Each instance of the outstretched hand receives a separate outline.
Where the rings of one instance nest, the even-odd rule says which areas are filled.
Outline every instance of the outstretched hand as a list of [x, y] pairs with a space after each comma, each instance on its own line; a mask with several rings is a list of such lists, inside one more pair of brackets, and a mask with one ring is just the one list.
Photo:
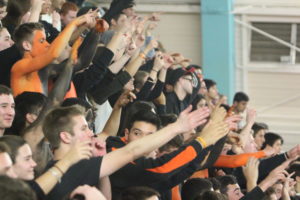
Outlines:
[[130, 91], [126, 90], [128, 91], [123, 92], [120, 96], [115, 104], [115, 105], [117, 108], [121, 108], [125, 106], [130, 102], [133, 102], [134, 99], [136, 99], [136, 95]]
[[194, 111], [192, 111], [192, 107], [190, 104], [190, 106], [180, 113], [180, 114], [176, 122], [177, 126], [178, 124], [178, 129], [179, 129], [181, 133], [187, 132], [192, 130], [200, 125], [204, 124], [207, 120], [206, 118], [209, 116], [209, 109], [205, 108], [201, 108]]

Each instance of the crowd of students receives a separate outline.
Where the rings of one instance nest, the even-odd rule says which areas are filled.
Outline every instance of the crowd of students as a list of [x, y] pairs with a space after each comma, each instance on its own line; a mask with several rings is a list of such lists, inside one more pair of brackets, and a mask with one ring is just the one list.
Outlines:
[[267, 124], [256, 121], [256, 110], [248, 108], [249, 96], [243, 92], [236, 93], [232, 104], [227, 101], [227, 97], [218, 92], [217, 83], [213, 80], [204, 78], [202, 72], [206, 69], [194, 64], [181, 53], [169, 53], [172, 49], [165, 50], [160, 42], [155, 40], [152, 33], [161, 20], [161, 14], [157, 13], [141, 16], [135, 12], [135, 2], [131, 0], [112, 0], [109, 8], [103, 8], [98, 0], [0, 0], [0, 200], [58, 200], [67, 199], [106, 200], [240, 200], [300, 200], [300, 144], [286, 152], [282, 152], [283, 138], [279, 135], [270, 131]]

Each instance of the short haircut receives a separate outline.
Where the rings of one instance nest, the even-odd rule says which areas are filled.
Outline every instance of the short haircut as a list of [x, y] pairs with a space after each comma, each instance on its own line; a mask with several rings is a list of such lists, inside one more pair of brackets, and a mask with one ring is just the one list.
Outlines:
[[216, 192], [216, 190], [220, 190], [221, 186], [221, 185], [220, 181], [216, 178], [214, 177], [213, 177], [209, 178], [209, 179], [213, 186], [213, 188]]
[[217, 193], [219, 192], [210, 191], [206, 191], [204, 192], [200, 195], [196, 196], [193, 200], [228, 200], [228, 198], [223, 194]]
[[68, 1], [66, 2], [62, 5], [61, 11], [60, 9], [60, 14], [64, 16], [67, 15], [70, 10], [73, 11], [78, 11], [79, 9], [78, 7], [75, 3], [69, 2]]
[[145, 77], [146, 77], [150, 74], [148, 72], [139, 70], [135, 75], [134, 78], [134, 85], [136, 89], [141, 89], [145, 83], [144, 81]]
[[263, 149], [267, 146], [265, 145], [273, 146], [277, 140], [280, 140], [283, 145], [284, 141], [282, 137], [278, 134], [271, 132], [269, 132], [265, 134], [265, 141], [263, 145], [262, 144], [262, 149]]
[[208, 90], [212, 87], [216, 85], [217, 85], [215, 81], [211, 79], [204, 79], [204, 81], [206, 85], [207, 90]]
[[255, 122], [257, 123], [254, 123], [252, 127], [253, 133], [253, 137], [255, 137], [257, 133], [261, 130], [265, 130], [265, 127], [261, 125], [262, 124]]
[[126, 189], [121, 192], [121, 196], [120, 200], [146, 200], [151, 197], [154, 196], [160, 197], [160, 194], [158, 192], [151, 188], [140, 186], [136, 187], [131, 187]]
[[89, 125], [89, 128], [95, 131], [95, 123], [94, 123], [97, 116], [96, 110], [98, 109], [93, 106], [87, 101], [83, 99], [79, 98], [66, 98], [61, 105], [62, 107], [66, 107], [75, 105], [83, 107], [85, 110], [85, 117]]
[[220, 190], [221, 193], [223, 194], [227, 194], [228, 189], [227, 186], [230, 185], [236, 184], [238, 183], [236, 177], [235, 177], [232, 175], [224, 175], [226, 176], [222, 176], [218, 177], [218, 181], [219, 180], [221, 185]]
[[34, 114], [38, 116], [39, 114], [40, 109], [41, 109], [45, 106], [47, 102], [47, 98], [44, 94], [36, 92], [24, 92], [15, 97], [15, 108], [16, 114], [13, 122], [12, 127], [6, 130], [6, 133], [17, 135], [21, 135], [22, 131], [25, 129], [26, 125], [26, 114]]
[[42, 24], [38, 23], [24, 23], [17, 27], [14, 33], [14, 39], [15, 43], [21, 52], [25, 51], [24, 50], [22, 43], [27, 40], [31, 40], [32, 37], [35, 30], [43, 30], [44, 28], [44, 26]]
[[81, 116], [85, 116], [85, 113], [83, 108], [78, 106], [72, 106], [68, 107], [62, 107], [56, 108], [51, 111], [47, 114], [43, 123], [43, 132], [45, 136], [50, 143], [52, 148], [56, 149], [59, 148], [60, 144], [60, 133], [65, 131], [71, 134], [73, 134], [73, 130], [74, 124], [73, 117], [83, 115]]
[[8, 95], [12, 95], [12, 93], [11, 89], [4, 85], [1, 85], [0, 83], [0, 95], [4, 95], [2, 94]]
[[7, 6], [7, 1], [5, 0], [0, 0], [0, 8]]
[[201, 178], [194, 178], [190, 179], [184, 183], [181, 192], [182, 200], [193, 200], [197, 195], [201, 194], [206, 191], [210, 191], [213, 187], [211, 182], [209, 180]]
[[11, 152], [9, 146], [3, 142], [0, 142], [0, 153], [6, 153], [10, 154]]
[[19, 199], [26, 200], [36, 200], [36, 196], [34, 192], [30, 188], [27, 184], [22, 181], [18, 179], [14, 179], [6, 176], [0, 176], [0, 199], [3, 200], [21, 200]]
[[16, 161], [16, 156], [17, 158], [19, 148], [26, 144], [26, 141], [22, 138], [18, 136], [10, 135], [6, 135], [0, 138], [0, 142], [2, 142], [6, 144], [9, 147], [10, 151], [11, 152], [8, 152], [14, 164]]
[[249, 97], [246, 93], [242, 92], [237, 92], [234, 97], [233, 102], [239, 102], [244, 101], [248, 102], [249, 101]]
[[127, 127], [125, 127], [129, 130], [131, 129], [134, 123], [139, 121], [149, 123], [154, 125], [158, 130], [160, 127], [161, 123], [159, 118], [158, 115], [149, 110], [148, 111], [144, 110], [140, 110], [142, 111], [139, 111], [131, 117], [130, 121], [129, 122]]
[[193, 111], [194, 110], [198, 109], [197, 108], [197, 104], [203, 99], [205, 99], [203, 95], [199, 94], [197, 94], [194, 98], [192, 102]]

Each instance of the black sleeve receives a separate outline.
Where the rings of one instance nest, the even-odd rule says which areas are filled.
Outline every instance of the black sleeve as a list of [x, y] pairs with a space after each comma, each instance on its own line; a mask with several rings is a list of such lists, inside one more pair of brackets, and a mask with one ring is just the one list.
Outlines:
[[[101, 34], [94, 30], [88, 32], [78, 50], [78, 63], [75, 65], [74, 70], [76, 72], [81, 70], [89, 66], [95, 56], [97, 47], [100, 37]], [[104, 54], [109, 50], [105, 48], [105, 51], [100, 56], [93, 60], [99, 60], [99, 61], [98, 65], [102, 66], [103, 64], [106, 68], [111, 61], [112, 59], [113, 58]], [[105, 61], [109, 63], [106, 65]], [[109, 51], [112, 53], [110, 50]]]
[[153, 79], [149, 77], [141, 89], [136, 95], [137, 98], [135, 99], [137, 100], [143, 101], [147, 100], [148, 97], [151, 91], [152, 86], [153, 88], [154, 82], [153, 84]]
[[45, 194], [38, 184], [34, 181], [28, 181], [30, 182], [26, 182], [35, 193], [38, 200], [42, 200], [45, 199], [46, 195]]
[[105, 48], [106, 49], [102, 52], [102, 56], [99, 56], [96, 63], [93, 62], [93, 64], [85, 70], [82, 72], [76, 73], [73, 79], [74, 84], [76, 89], [77, 95], [82, 98], [84, 97], [86, 92], [94, 86], [98, 84], [105, 76], [107, 72], [107, 67], [112, 59], [114, 54], [109, 49]]
[[161, 105], [156, 105], [157, 111], [158, 114], [161, 115], [166, 114], [166, 105], [165, 105], [159, 104]]
[[259, 200], [263, 198], [265, 196], [264, 192], [260, 189], [261, 188], [257, 186], [249, 192], [243, 197], [239, 200]]
[[[98, 187], [99, 185], [100, 169], [101, 167], [102, 157], [94, 157], [87, 160], [83, 160], [74, 165], [70, 168], [67, 171], [63, 176], [60, 183], [56, 184], [56, 185], [47, 196], [47, 200], [55, 200], [62, 199], [69, 194], [80, 185], [86, 185]], [[54, 165], [50, 166], [51, 167]]]
[[171, 153], [167, 154], [164, 155], [158, 158], [154, 159], [148, 158], [150, 159], [139, 159], [135, 161], [138, 166], [146, 170], [154, 173], [163, 174], [172, 173], [174, 172], [185, 165], [186, 165], [195, 159], [202, 150], [202, 147], [199, 142], [195, 141], [193, 141], [187, 145], [182, 146], [177, 150]]
[[42, 23], [44, 27], [46, 36], [46, 40], [50, 43], [52, 43], [57, 36], [58, 36], [60, 32], [55, 28], [54, 29], [53, 25], [47, 22], [42, 20], [42, 21], [39, 22]]
[[15, 44], [12, 46], [4, 50], [0, 51], [0, 64], [1, 62], [0, 71], [0, 84], [7, 85], [5, 86], [10, 87], [10, 72], [12, 67], [16, 62], [22, 58], [22, 56], [16, 45]]
[[153, 89], [150, 93], [147, 99], [148, 101], [152, 101], [160, 96], [162, 91], [163, 91], [164, 86], [164, 82], [162, 82], [159, 80], [158, 80]]
[[132, 78], [128, 72], [126, 70], [122, 71], [118, 74], [116, 76], [113, 74], [108, 70], [107, 76], [103, 79], [106, 79], [100, 82], [90, 90], [90, 93], [94, 99], [96, 103], [101, 105], [103, 103], [110, 97], [114, 94], [115, 94], [121, 91], [128, 81]]
[[163, 192], [163, 193], [181, 183], [182, 183], [192, 175], [196, 172], [199, 166], [197, 162], [193, 161], [189, 164], [189, 165], [180, 170], [181, 171], [177, 173], [168, 179], [168, 180], [154, 184], [153, 187], [155, 189], [159, 191], [159, 192]]

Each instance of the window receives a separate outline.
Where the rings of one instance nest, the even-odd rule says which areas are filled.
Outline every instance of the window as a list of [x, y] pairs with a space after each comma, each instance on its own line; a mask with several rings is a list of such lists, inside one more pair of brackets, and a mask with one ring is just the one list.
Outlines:
[[[255, 62], [276, 62], [287, 63], [291, 64], [300, 63], [300, 54], [293, 49], [277, 42], [263, 35], [252, 30], [251, 44], [250, 55], [250, 61]], [[253, 26], [278, 38], [284, 41], [297, 46], [298, 48], [300, 45], [300, 40], [297, 40], [297, 36], [300, 37], [300, 24], [292, 23], [281, 23], [259, 22], [252, 22], [252, 26]]]

